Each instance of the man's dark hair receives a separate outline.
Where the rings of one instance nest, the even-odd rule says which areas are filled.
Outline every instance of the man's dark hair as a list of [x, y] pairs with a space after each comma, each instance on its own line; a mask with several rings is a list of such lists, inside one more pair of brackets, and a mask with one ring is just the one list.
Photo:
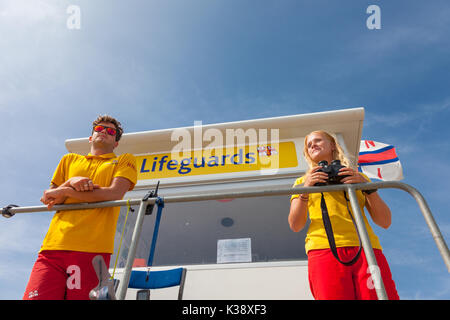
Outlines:
[[114, 124], [115, 127], [117, 131], [116, 134], [115, 140], [118, 141], [119, 141], [123, 133], [123, 129], [120, 122], [114, 118], [110, 116], [105, 114], [106, 115], [99, 115], [95, 121], [93, 123], [93, 128], [101, 122], [106, 122]]

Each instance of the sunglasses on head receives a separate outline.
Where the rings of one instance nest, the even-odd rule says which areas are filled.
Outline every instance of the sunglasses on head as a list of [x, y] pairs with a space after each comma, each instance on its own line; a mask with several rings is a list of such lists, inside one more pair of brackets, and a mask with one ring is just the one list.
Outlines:
[[118, 131], [114, 128], [101, 125], [97, 125], [93, 127], [93, 130], [96, 132], [101, 132], [106, 129], [107, 134], [112, 135], [110, 136], [115, 136], [117, 132]]

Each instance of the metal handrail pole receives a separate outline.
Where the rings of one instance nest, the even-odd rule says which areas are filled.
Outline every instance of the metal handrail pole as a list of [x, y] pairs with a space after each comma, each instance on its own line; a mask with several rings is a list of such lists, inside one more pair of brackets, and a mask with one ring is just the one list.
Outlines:
[[426, 201], [422, 194], [418, 190], [411, 186], [407, 184], [401, 183], [400, 188], [405, 191], [409, 193], [417, 202], [434, 240], [442, 257], [447, 268], [450, 274], [450, 251], [436, 222]]
[[[356, 189], [364, 189], [360, 187], [365, 185], [374, 188], [393, 188], [400, 189], [410, 194], [416, 201], [428, 226], [430, 232], [443, 259], [449, 273], [450, 273], [450, 251], [440, 230], [423, 195], [415, 188], [408, 184], [402, 182], [396, 181], [384, 181], [380, 182], [375, 182], [364, 184], [355, 184], [351, 185]], [[366, 189], [371, 189], [369, 188], [363, 188]]]
[[118, 295], [118, 300], [124, 300], [126, 295], [131, 275], [132, 267], [136, 254], [137, 248], [141, 233], [145, 215], [146, 211], [147, 205], [155, 202], [156, 198], [152, 198], [147, 200], [141, 200], [138, 214], [136, 220], [134, 230], [132, 236], [131, 242], [125, 266], [121, 283], [119, 284]]
[[16, 207], [10, 209], [9, 211], [14, 214], [23, 213], [41, 212], [48, 211], [76, 210], [96, 208], [113, 207], [118, 207], [127, 206], [129, 201], [129, 205], [138, 205], [141, 201], [141, 199], [129, 199], [131, 200], [119, 200], [99, 202], [69, 204], [55, 205], [50, 209], [44, 205], [38, 206]]
[[[355, 190], [351, 185], [348, 185], [347, 190], [349, 195], [350, 201], [356, 224], [361, 241], [364, 252], [368, 265], [368, 270], [365, 272], [370, 272], [375, 289], [379, 300], [388, 300], [388, 298], [378, 265], [376, 259], [365, 224], [362, 213], [360, 209], [358, 201]], [[369, 286], [369, 283], [365, 284]]]
[[[353, 189], [364, 190], [382, 188], [394, 188], [401, 189], [409, 193], [414, 197], [420, 208], [448, 270], [450, 273], [450, 253], [448, 248], [436, 222], [424, 198], [416, 189], [409, 185], [401, 182], [393, 181], [384, 181], [380, 182], [372, 182], [368, 183], [352, 184]], [[331, 191], [341, 191], [346, 190], [347, 185], [339, 184], [341, 185], [333, 185], [318, 187], [309, 187], [297, 186], [293, 188], [284, 188], [245, 192], [218, 193], [205, 195], [171, 196], [165, 197], [165, 203], [176, 202], [197, 201], [218, 199], [223, 198], [237, 198], [263, 196], [285, 195], [299, 193], [313, 193]], [[14, 214], [18, 213], [33, 212], [70, 210], [106, 207], [127, 206], [127, 200], [110, 201], [93, 203], [81, 203], [75, 204], [55, 205], [51, 210], [44, 206], [14, 207], [9, 209], [10, 213]], [[130, 205], [136, 205], [140, 203], [141, 199], [129, 199]]]
[[[256, 191], [233, 192], [221, 193], [216, 193], [204, 195], [198, 195], [168, 196], [164, 197], [165, 203], [174, 202], [185, 202], [211, 200], [223, 198], [240, 198], [266, 196], [287, 195], [306, 192], [307, 193], [312, 193], [336, 191], [345, 191], [347, 186], [343, 184], [337, 185], [305, 187], [300, 185], [293, 188], [289, 187], [274, 189], [264, 189]], [[114, 201], [68, 204], [56, 205], [49, 209], [44, 205], [40, 206], [14, 207], [8, 211], [14, 214], [22, 213], [50, 211], [73, 210], [88, 209], [92, 208], [109, 207], [127, 206], [127, 200], [116, 200]], [[378, 188], [387, 188], [391, 187], [403, 189], [408, 192], [408, 190], [404, 188], [402, 183], [388, 182], [378, 182], [374, 183], [370, 183], [354, 184], [352, 185], [357, 189], [364, 190]], [[140, 205], [141, 199], [129, 199], [130, 205]]]
[[[223, 198], [242, 198], [266, 196], [289, 195], [303, 193], [314, 193], [338, 191], [345, 191], [347, 187], [346, 183], [337, 185], [318, 186], [306, 187], [300, 185], [293, 187], [288, 187], [273, 189], [263, 189], [255, 191], [239, 191], [222, 193], [224, 192], [194, 195], [190, 194], [178, 196], [164, 196], [164, 203], [181, 202], [190, 202], [212, 200]], [[371, 183], [353, 184], [355, 189], [366, 190], [378, 188], [384, 184], [379, 182], [377, 183]]]
[[[415, 188], [407, 184], [396, 181], [383, 181], [381, 182], [372, 182], [368, 183], [352, 184], [352, 189], [364, 190], [382, 188], [395, 188], [403, 190], [411, 194], [418, 204], [448, 270], [450, 273], [450, 253], [448, 247], [425, 199]], [[337, 191], [344, 191], [348, 186], [344, 184], [337, 185], [305, 187], [300, 185], [293, 188], [267, 189], [258, 191], [251, 191], [224, 193], [217, 193], [206, 195], [165, 196], [165, 203], [176, 202], [181, 202], [211, 200], [223, 198], [238, 198], [264, 196], [270, 196], [296, 194], [305, 192], [310, 193]], [[127, 206], [127, 200], [112, 201], [92, 203], [84, 203], [60, 205], [55, 205], [51, 210], [45, 206], [13, 207], [8, 210], [11, 214], [31, 212], [70, 210], [94, 208], [106, 207]], [[128, 199], [130, 205], [136, 205], [140, 203], [142, 199]], [[150, 198], [149, 201], [156, 201]]]
[[[401, 189], [411, 194], [418, 204], [429, 228], [432, 235], [449, 272], [450, 272], [450, 252], [435, 220], [423, 196], [416, 189], [409, 185], [401, 182], [393, 181], [384, 181], [380, 182], [372, 182], [368, 183], [352, 184], [353, 189], [364, 190], [382, 188], [394, 188]], [[267, 189], [265, 190], [244, 192], [218, 193], [206, 195], [165, 196], [165, 203], [176, 202], [180, 202], [210, 200], [224, 198], [238, 198], [262, 196], [266, 196], [285, 195], [299, 193], [314, 193], [326, 191], [341, 191], [346, 190], [347, 185], [339, 184], [341, 185], [332, 185], [319, 187], [317, 186], [309, 187], [297, 186], [293, 188]], [[11, 214], [31, 212], [70, 210], [106, 207], [127, 206], [127, 200], [112, 201], [92, 203], [81, 203], [75, 204], [55, 205], [51, 210], [44, 206], [16, 207], [8, 209]], [[140, 203], [141, 199], [130, 199], [130, 205], [136, 205]]]

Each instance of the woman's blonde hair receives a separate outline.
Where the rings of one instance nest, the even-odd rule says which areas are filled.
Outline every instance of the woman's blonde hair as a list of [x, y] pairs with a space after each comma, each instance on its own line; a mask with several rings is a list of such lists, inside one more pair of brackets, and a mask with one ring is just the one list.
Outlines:
[[306, 135], [304, 141], [304, 147], [303, 151], [304, 155], [309, 167], [309, 171], [314, 167], [319, 165], [314, 161], [313, 161], [309, 155], [308, 151], [307, 142], [308, 136], [314, 133], [320, 134], [327, 139], [334, 145], [335, 149], [332, 155], [333, 160], [340, 160], [342, 165], [346, 167], [353, 167], [351, 163], [347, 157], [346, 157], [344, 152], [337, 139], [334, 135], [322, 130], [316, 130], [318, 131], [313, 131]]

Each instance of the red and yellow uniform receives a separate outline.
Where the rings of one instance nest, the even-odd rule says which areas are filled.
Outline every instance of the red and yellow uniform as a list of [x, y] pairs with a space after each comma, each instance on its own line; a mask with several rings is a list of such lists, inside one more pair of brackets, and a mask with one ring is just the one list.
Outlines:
[[[308, 275], [311, 292], [315, 299], [324, 300], [339, 299], [377, 299], [377, 295], [371, 278], [364, 250], [358, 260], [352, 266], [346, 266], [340, 263], [332, 254], [322, 219], [321, 198], [321, 193], [310, 193], [308, 201], [308, 209], [310, 224], [305, 241], [305, 248], [308, 255]], [[355, 257], [358, 251], [359, 241], [356, 229], [347, 209], [347, 203], [343, 191], [323, 192], [333, 230], [338, 255], [341, 260], [348, 261]], [[384, 255], [378, 238], [373, 231], [364, 213], [364, 208], [366, 199], [362, 191], [356, 190], [357, 198], [364, 221], [374, 252], [382, 279], [389, 299], [395, 300], [399, 299], [389, 266]], [[294, 186], [304, 184], [304, 175], [295, 181]], [[299, 197], [299, 195], [292, 195], [291, 200]], [[366, 180], [370, 182], [368, 177], [362, 174]], [[352, 210], [350, 204], [348, 210]]]
[[[120, 207], [110, 207], [79, 210], [58, 211], [54, 215], [31, 274], [23, 299], [43, 299], [47, 300], [66, 299], [89, 299], [89, 292], [100, 282], [91, 263], [95, 257], [100, 255], [109, 267], [110, 255], [114, 249], [114, 238]], [[95, 156], [90, 154], [86, 156], [71, 153], [64, 156], [61, 160], [51, 180], [52, 184], [59, 186], [69, 179], [77, 176], [90, 178], [94, 184], [104, 187], [109, 187], [115, 177], [122, 177], [128, 179], [131, 183], [129, 190], [133, 189], [137, 181], [136, 158], [130, 154], [125, 154], [118, 156], [112, 153]], [[65, 200], [64, 204], [82, 202], [69, 197]]]
[[[345, 197], [343, 191], [337, 191], [333, 192], [325, 192], [324, 196], [331, 222], [335, 239], [336, 247], [342, 247], [359, 246], [359, 242], [355, 227], [347, 210], [347, 206]], [[315, 249], [322, 249], [329, 248], [328, 240], [323, 223], [321, 205], [321, 193], [309, 193], [308, 208], [309, 217], [311, 222], [306, 236], [305, 245], [306, 252]], [[361, 191], [357, 190], [356, 192], [359, 204], [369, 236], [373, 248], [382, 249], [378, 238], [373, 231], [364, 213], [365, 197]], [[294, 187], [304, 183], [305, 176], [303, 176], [295, 180]], [[291, 200], [299, 197], [299, 195], [292, 195]], [[364, 175], [364, 178], [370, 182], [370, 179]], [[350, 204], [348, 209], [352, 210]]]
[[[114, 237], [120, 206], [110, 208], [100, 208], [77, 210], [59, 211], [55, 213], [44, 241], [41, 250], [66, 250], [88, 252], [112, 253], [114, 248]], [[54, 173], [51, 183], [59, 186], [70, 178], [78, 176], [89, 177], [94, 183], [104, 187], [110, 186], [114, 177], [122, 177], [128, 179], [132, 184], [129, 190], [132, 190], [137, 180], [136, 161], [134, 156], [130, 154], [124, 154], [117, 157], [114, 153], [97, 156], [90, 155], [85, 156], [71, 153], [63, 157]], [[81, 202], [69, 197], [64, 204]]]

